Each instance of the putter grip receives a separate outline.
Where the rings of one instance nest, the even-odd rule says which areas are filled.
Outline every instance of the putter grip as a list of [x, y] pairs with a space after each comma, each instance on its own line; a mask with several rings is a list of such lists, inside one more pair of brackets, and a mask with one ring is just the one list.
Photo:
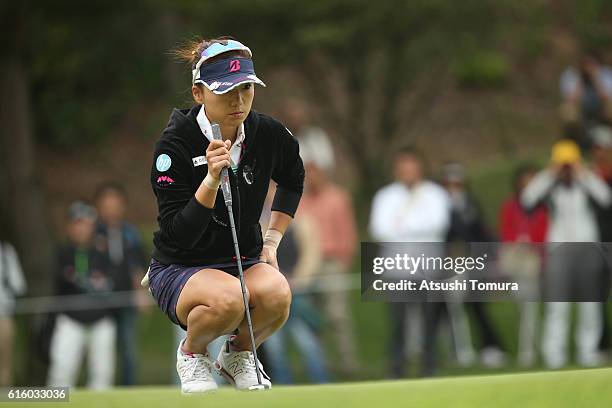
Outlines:
[[[225, 167], [220, 171], [221, 189], [223, 194], [224, 200], [226, 205], [232, 205], [232, 196], [229, 178], [228, 169], [229, 168]], [[214, 140], [223, 140], [221, 134], [219, 125], [215, 123], [211, 125], [212, 129], [213, 137]]]

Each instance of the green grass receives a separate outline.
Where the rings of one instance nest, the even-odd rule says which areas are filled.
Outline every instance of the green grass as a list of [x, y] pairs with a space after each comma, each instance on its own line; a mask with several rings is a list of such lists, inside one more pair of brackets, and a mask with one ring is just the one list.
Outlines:
[[[105, 392], [77, 390], [70, 394], [70, 403], [52, 404], [58, 408], [65, 406], [73, 408], [80, 407], [94, 408], [131, 407], [242, 407], [250, 408], [261, 407], [370, 407], [470, 407], [522, 407], [612, 407], [612, 368], [601, 369], [480, 376], [419, 380], [385, 381], [315, 386], [297, 386], [275, 387], [272, 391], [245, 393], [226, 388], [210, 395], [182, 396], [177, 388], [161, 387], [146, 387], [127, 389], [117, 389]], [[15, 407], [40, 406], [35, 404], [18, 403]]]

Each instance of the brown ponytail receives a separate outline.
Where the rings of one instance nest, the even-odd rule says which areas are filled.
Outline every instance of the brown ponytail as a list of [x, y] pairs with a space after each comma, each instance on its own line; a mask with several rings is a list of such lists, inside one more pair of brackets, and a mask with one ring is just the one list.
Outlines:
[[[224, 44], [229, 40], [234, 40], [234, 38], [230, 36], [221, 36], [221, 37], [210, 39], [203, 39], [199, 37], [189, 40], [180, 45], [171, 51], [171, 54], [178, 60], [187, 63], [192, 70], [199, 60], [203, 51], [213, 44], [218, 43]], [[212, 58], [206, 61], [206, 64], [214, 62], [229, 57], [237, 57], [250, 58], [246, 51], [231, 51]]]

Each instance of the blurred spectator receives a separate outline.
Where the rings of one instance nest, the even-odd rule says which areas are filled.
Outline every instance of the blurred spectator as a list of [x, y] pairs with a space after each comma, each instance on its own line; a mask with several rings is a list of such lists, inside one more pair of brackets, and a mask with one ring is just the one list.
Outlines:
[[[599, 126], [592, 131], [593, 143], [591, 154], [594, 170], [606, 183], [612, 189], [612, 128], [605, 126]], [[600, 234], [600, 240], [603, 242], [607, 260], [601, 286], [604, 291], [604, 295], [606, 299], [610, 296], [611, 279], [612, 249], [611, 244], [612, 242], [612, 207], [604, 208], [598, 207], [598, 218]], [[607, 303], [602, 303], [602, 338], [600, 344], [600, 349], [609, 352], [611, 347], [607, 308]]]
[[95, 201], [98, 212], [98, 219], [95, 242], [97, 249], [108, 253], [112, 268], [113, 290], [117, 292], [135, 291], [135, 296], [131, 304], [125, 305], [115, 310], [115, 316], [117, 327], [117, 344], [121, 369], [120, 385], [136, 385], [137, 363], [137, 306], [143, 310], [148, 303], [146, 291], [141, 288], [140, 281], [144, 275], [146, 266], [146, 260], [139, 233], [135, 227], [125, 220], [127, 197], [125, 190], [118, 184], [109, 183], [100, 186], [95, 193]]
[[[310, 297], [306, 292], [312, 288], [316, 274], [320, 271], [320, 251], [316, 228], [313, 222], [306, 215], [301, 215], [294, 220], [284, 236], [277, 251], [277, 258], [280, 270], [287, 278], [292, 288], [292, 300], [290, 316], [284, 326], [270, 337], [264, 344], [272, 378], [276, 382], [282, 384], [293, 384], [293, 378], [289, 365], [289, 359], [287, 343], [287, 337], [291, 336], [305, 364], [307, 373], [311, 382], [316, 383], [324, 383], [330, 381], [325, 362], [325, 354], [315, 331], [320, 328], [322, 319], [319, 312], [313, 307]], [[275, 188], [271, 186], [265, 204], [266, 208], [262, 214], [262, 229], [266, 231]]]
[[110, 274], [110, 262], [106, 253], [101, 252], [93, 246], [93, 240], [96, 218], [96, 209], [78, 200], [69, 207], [69, 216], [68, 231], [69, 243], [59, 250], [56, 281], [56, 294], [64, 297], [59, 300], [66, 310], [58, 314], [51, 342], [51, 361], [48, 380], [48, 386], [75, 386], [84, 351], [88, 350], [88, 387], [95, 389], [109, 388], [113, 382], [115, 358], [116, 326], [109, 305], [112, 282]]
[[14, 248], [8, 241], [7, 233], [8, 229], [0, 225], [0, 387], [8, 387], [12, 385], [13, 342], [15, 330], [14, 325], [13, 318], [15, 303], [15, 297], [24, 294], [26, 290], [26, 284], [18, 256]]
[[323, 129], [309, 124], [310, 121], [308, 109], [304, 102], [298, 99], [291, 99], [285, 104], [284, 111], [285, 124], [299, 142], [301, 151], [316, 152], [316, 157], [311, 158], [316, 161], [319, 168], [326, 172], [334, 170], [335, 162], [333, 147], [327, 134]]
[[[394, 159], [394, 173], [395, 181], [379, 190], [374, 197], [370, 217], [370, 235], [379, 242], [444, 242], [449, 225], [449, 205], [448, 196], [441, 186], [425, 179], [423, 159], [417, 151], [411, 148], [403, 148], [396, 153]], [[407, 358], [406, 342], [407, 329], [407, 317], [409, 313], [420, 314], [422, 305], [415, 303], [390, 303], [391, 320], [391, 331], [389, 349], [389, 355], [391, 362], [391, 375], [395, 378], [404, 377]], [[424, 372], [429, 369], [424, 367]]]
[[[611, 202], [610, 190], [601, 178], [583, 165], [578, 145], [570, 140], [561, 140], [553, 146], [551, 164], [548, 169], [539, 172], [525, 188], [521, 196], [521, 203], [530, 211], [543, 201], [549, 205], [549, 226], [546, 239], [548, 243], [544, 282], [545, 296], [553, 296], [555, 300], [569, 299], [573, 295], [583, 299], [592, 298], [599, 294], [604, 260], [599, 248], [591, 243], [599, 241], [600, 233], [596, 218], [595, 206], [608, 207]], [[567, 343], [571, 303], [555, 301], [547, 303], [542, 345], [544, 361], [549, 368], [561, 368], [568, 362]], [[579, 302], [578, 307], [578, 321], [576, 329], [577, 355], [578, 363], [584, 366], [594, 366], [600, 363], [598, 349], [601, 333], [601, 308], [597, 302]]]
[[582, 56], [577, 67], [569, 67], [563, 73], [560, 80], [561, 98], [562, 96], [561, 115], [563, 120], [572, 133], [567, 135], [575, 140], [583, 150], [588, 149], [592, 144], [589, 134], [592, 129], [598, 125], [612, 123], [612, 70], [604, 65], [599, 54], [593, 51], [588, 51]]
[[[593, 146], [591, 155], [593, 163], [594, 171], [608, 184], [612, 184], [612, 128], [607, 126], [599, 126], [592, 131]], [[612, 232], [608, 231], [602, 231], [602, 239], [606, 242], [610, 240], [604, 238], [608, 237], [612, 238]]]
[[[502, 203], [499, 222], [501, 242], [504, 243], [499, 254], [500, 266], [503, 273], [513, 277], [520, 282], [521, 291], [533, 299], [537, 298], [540, 290], [539, 286], [540, 274], [542, 266], [542, 255], [541, 247], [530, 245], [543, 243], [546, 237], [548, 220], [547, 209], [542, 203], [529, 212], [521, 206], [520, 197], [525, 187], [531, 180], [537, 172], [537, 167], [530, 165], [523, 165], [516, 169], [513, 184], [513, 194]], [[523, 366], [530, 366], [534, 364], [536, 359], [536, 336], [539, 312], [538, 303], [533, 301], [521, 302], [518, 348], [518, 362]]]
[[538, 171], [536, 167], [532, 165], [524, 165], [516, 168], [513, 183], [513, 194], [502, 203], [500, 215], [500, 240], [503, 242], [524, 242], [533, 243], [544, 242], [547, 233], [548, 223], [548, 212], [546, 207], [541, 203], [535, 207], [532, 211], [527, 212], [521, 204], [520, 199], [522, 192]]
[[[306, 173], [304, 193], [301, 199], [298, 214], [302, 216], [308, 216], [314, 223], [320, 239], [321, 261], [318, 272], [324, 277], [338, 277], [345, 276], [349, 271], [353, 258], [357, 241], [357, 235], [353, 207], [349, 194], [343, 189], [330, 181], [325, 170], [326, 163], [322, 160], [324, 147], [318, 147], [315, 142], [300, 146], [300, 153], [304, 162]], [[345, 375], [352, 376], [359, 370], [359, 363], [355, 336], [349, 304], [348, 291], [340, 289], [338, 290], [326, 290], [322, 292], [327, 323], [335, 337], [338, 354], [342, 362], [340, 366]]]
[[[450, 220], [450, 226], [446, 237], [450, 252], [454, 256], [469, 256], [470, 243], [493, 242], [493, 238], [487, 229], [482, 211], [476, 199], [466, 186], [466, 169], [462, 164], [454, 162], [446, 163], [443, 169], [443, 181], [450, 198], [451, 207]], [[472, 314], [479, 334], [480, 346], [480, 358], [483, 365], [490, 367], [499, 367], [505, 363], [505, 353], [495, 329], [486, 311], [487, 303], [481, 302], [468, 302], [464, 304], [468, 311]], [[460, 304], [454, 302], [449, 304], [450, 315], [460, 313]], [[458, 318], [454, 319], [458, 322], [462, 320]]]

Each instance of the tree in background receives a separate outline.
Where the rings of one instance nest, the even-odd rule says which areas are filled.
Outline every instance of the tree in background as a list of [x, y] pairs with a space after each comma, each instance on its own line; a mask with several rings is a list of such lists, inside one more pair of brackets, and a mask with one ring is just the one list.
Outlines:
[[5, 2], [2, 6], [2, 26], [7, 28], [3, 42], [5, 49], [0, 57], [0, 123], [1, 169], [0, 186], [3, 192], [2, 212], [10, 221], [14, 243], [20, 255], [28, 279], [31, 294], [42, 294], [48, 292], [52, 265], [52, 242], [45, 211], [45, 198], [43, 197], [35, 153], [32, 126], [32, 117], [28, 71], [24, 61], [26, 18], [26, 10], [22, 2]]

